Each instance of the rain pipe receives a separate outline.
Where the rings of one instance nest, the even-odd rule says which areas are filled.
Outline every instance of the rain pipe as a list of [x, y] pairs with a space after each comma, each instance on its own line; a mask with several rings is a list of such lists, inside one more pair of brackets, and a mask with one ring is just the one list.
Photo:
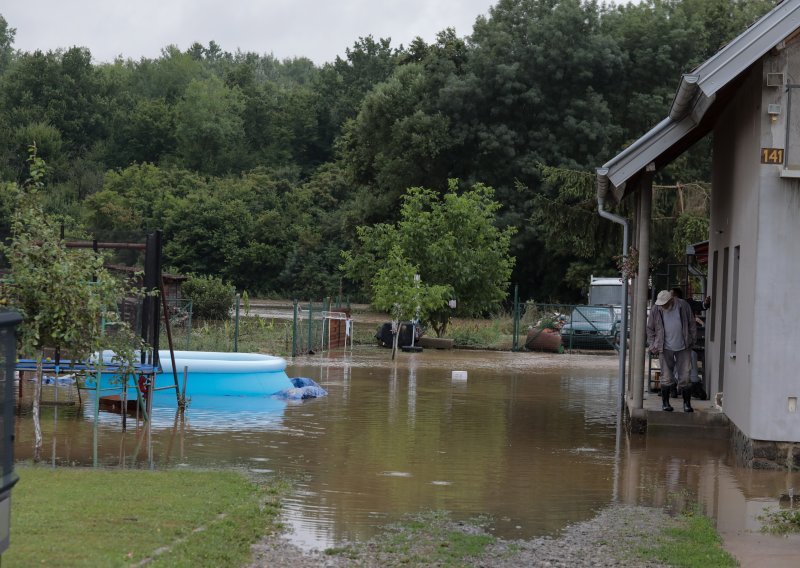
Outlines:
[[[622, 309], [622, 328], [620, 334], [619, 357], [619, 374], [618, 389], [620, 413], [623, 409], [624, 399], [625, 377], [626, 361], [628, 342], [628, 276], [623, 269], [622, 278], [623, 282], [621, 303]], [[623, 264], [628, 255], [630, 222], [625, 218], [611, 213], [604, 209], [605, 198], [608, 191], [608, 168], [597, 168], [597, 192], [598, 212], [601, 217], [623, 226], [623, 239], [622, 254]]]

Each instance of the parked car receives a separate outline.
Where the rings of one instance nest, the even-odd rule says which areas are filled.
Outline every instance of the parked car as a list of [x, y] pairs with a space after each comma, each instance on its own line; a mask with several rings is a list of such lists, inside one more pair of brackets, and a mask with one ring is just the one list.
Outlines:
[[610, 349], [617, 348], [618, 337], [617, 336], [620, 319], [613, 306], [588, 306], [576, 306], [571, 313], [570, 321], [562, 326], [561, 331], [562, 343], [565, 348]]

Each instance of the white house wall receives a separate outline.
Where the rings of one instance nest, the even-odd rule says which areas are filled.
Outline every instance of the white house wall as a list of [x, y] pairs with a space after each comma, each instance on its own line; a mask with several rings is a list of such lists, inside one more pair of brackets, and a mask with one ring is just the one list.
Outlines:
[[[789, 397], [800, 397], [800, 351], [797, 339], [800, 320], [800, 304], [797, 293], [800, 288], [800, 180], [781, 176], [782, 165], [760, 165], [760, 172], [757, 281], [755, 302], [758, 316], [756, 321], [755, 352], [758, 356], [753, 378], [754, 385], [759, 385], [752, 393], [753, 422], [751, 438], [757, 440], [782, 441], [800, 441], [800, 409], [790, 413], [788, 406]], [[785, 87], [766, 87], [766, 72], [784, 71], [789, 80], [800, 79], [800, 46], [793, 42], [780, 52], [765, 57], [763, 79], [761, 83], [762, 103], [759, 114], [762, 131], [761, 148], [784, 148], [786, 144], [787, 104], [787, 91]], [[781, 104], [781, 113], [774, 122], [765, 111], [769, 104]], [[800, 97], [795, 96], [794, 123], [800, 122]]]
[[[724, 392], [724, 412], [744, 434], [752, 437], [754, 417], [751, 406], [753, 387], [751, 376], [755, 361], [753, 350], [753, 323], [755, 319], [756, 249], [759, 203], [758, 199], [760, 127], [757, 109], [760, 105], [760, 65], [758, 69], [750, 70], [750, 75], [736, 97], [722, 114], [714, 131], [714, 144], [711, 217], [710, 222], [710, 260], [713, 271], [713, 258], [716, 253], [718, 274], [712, 274], [712, 307], [709, 316], [715, 318], [714, 340], [710, 342], [711, 330], [707, 329], [706, 334], [709, 339], [707, 354], [712, 371], [711, 392]], [[734, 254], [736, 246], [740, 247], [738, 294], [734, 297]], [[736, 333], [736, 348], [731, 345], [734, 311], [738, 322]], [[724, 267], [724, 249], [728, 247], [727, 273], [723, 273]], [[723, 281], [727, 277], [727, 303], [723, 298]], [[724, 384], [719, 388], [719, 369], [724, 371]]]
[[[761, 148], [785, 148], [786, 88], [766, 87], [766, 74], [792, 61], [786, 75], [800, 78], [800, 49], [791, 47], [767, 57], [749, 69], [746, 82], [720, 118], [714, 131], [714, 163], [710, 233], [710, 267], [716, 252], [719, 275], [712, 275], [714, 305], [711, 316], [716, 319], [715, 339], [707, 345], [712, 393], [721, 390], [724, 394], [723, 410], [735, 425], [752, 440], [800, 442], [800, 410], [789, 412], [789, 397], [800, 397], [800, 267], [800, 180], [781, 177], [782, 165], [761, 164]], [[728, 278], [727, 329], [722, 334], [722, 280]], [[738, 295], [734, 297], [735, 249], [739, 246]], [[780, 104], [782, 112], [774, 122], [767, 113], [768, 104]], [[725, 247], [730, 247], [727, 274], [722, 274]], [[736, 344], [732, 344], [733, 314], [737, 309]], [[796, 118], [800, 121], [800, 96], [796, 96]], [[724, 369], [722, 389], [718, 383], [720, 365]]]

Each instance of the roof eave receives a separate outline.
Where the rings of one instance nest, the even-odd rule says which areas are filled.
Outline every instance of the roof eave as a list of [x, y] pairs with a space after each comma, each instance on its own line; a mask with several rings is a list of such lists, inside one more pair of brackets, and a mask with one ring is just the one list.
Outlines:
[[[617, 202], [624, 196], [626, 184], [650, 163], [659, 162], [659, 157], [699, 125], [716, 99], [717, 93], [787, 37], [800, 27], [800, 0], [786, 0], [778, 5], [691, 73], [683, 76], [667, 117], [628, 147], [597, 170], [599, 198], [602, 186], [606, 189], [603, 198], [610, 196]], [[661, 168], [668, 162], [658, 164]]]

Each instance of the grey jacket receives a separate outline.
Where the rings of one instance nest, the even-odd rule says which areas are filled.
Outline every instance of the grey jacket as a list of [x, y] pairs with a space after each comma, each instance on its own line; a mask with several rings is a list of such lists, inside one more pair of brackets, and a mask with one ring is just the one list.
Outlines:
[[[664, 337], [663, 308], [655, 305], [651, 308], [647, 323], [647, 342], [652, 352], [657, 353], [661, 353], [664, 349]], [[680, 314], [683, 332], [684, 342], [688, 349], [694, 347], [696, 339], [696, 325], [694, 315], [690, 306], [687, 301], [677, 298], [673, 298], [673, 309], [678, 309]]]

